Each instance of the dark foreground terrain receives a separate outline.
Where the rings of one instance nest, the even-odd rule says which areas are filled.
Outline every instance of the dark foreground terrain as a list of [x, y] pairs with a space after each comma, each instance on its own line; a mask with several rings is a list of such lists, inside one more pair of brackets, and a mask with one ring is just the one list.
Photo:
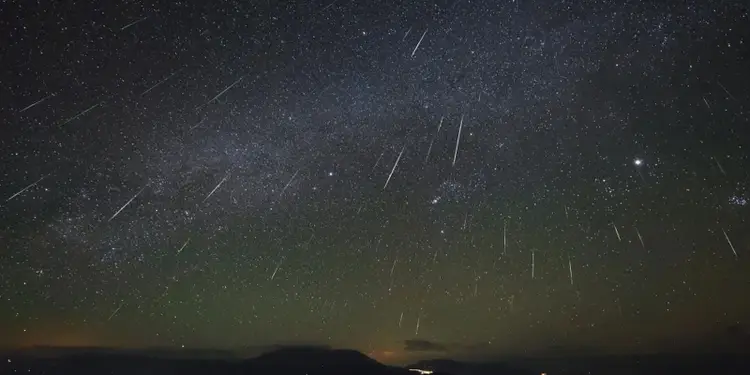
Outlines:
[[[252, 359], [233, 359], [219, 358], [222, 353], [213, 353], [214, 359], [187, 359], [170, 357], [168, 353], [147, 354], [96, 350], [91, 350], [78, 354], [51, 355], [50, 353], [19, 353], [8, 355], [0, 364], [0, 374], [41, 374], [116, 375], [157, 375], [184, 374], [189, 375], [228, 374], [269, 374], [286, 375], [298, 374], [302, 375], [345, 374], [388, 375], [413, 375], [417, 373], [403, 368], [386, 366], [356, 351], [307, 348], [290, 348], [273, 351]], [[204, 358], [207, 353], [199, 353]]]
[[447, 360], [432, 360], [419, 362], [405, 368], [384, 365], [356, 351], [315, 348], [285, 348], [264, 354], [254, 359], [231, 359], [227, 352], [180, 352], [179, 356], [172, 352], [134, 352], [94, 349], [79, 351], [61, 350], [37, 350], [2, 354], [0, 362], [0, 374], [11, 374], [144, 375], [164, 375], [177, 374], [196, 375], [219, 374], [332, 375], [341, 374], [390, 375], [415, 375], [420, 373], [409, 369], [431, 370], [434, 375], [530, 375], [536, 374], [559, 375], [587, 374], [626, 375], [678, 374], [683, 375], [712, 374], [750, 374], [750, 358], [740, 355], [666, 355], [615, 357], [586, 357], [543, 359], [521, 359], [499, 363], [470, 363]]
[[620, 356], [599, 356], [585, 357], [577, 356], [565, 358], [529, 359], [518, 359], [500, 363], [468, 363], [449, 360], [432, 360], [415, 363], [411, 367], [438, 371], [455, 375], [526, 374], [567, 375], [663, 375], [667, 374], [684, 375], [699, 375], [750, 374], [750, 356], [741, 354], [707, 354], [691, 355], [659, 354], [657, 355]]

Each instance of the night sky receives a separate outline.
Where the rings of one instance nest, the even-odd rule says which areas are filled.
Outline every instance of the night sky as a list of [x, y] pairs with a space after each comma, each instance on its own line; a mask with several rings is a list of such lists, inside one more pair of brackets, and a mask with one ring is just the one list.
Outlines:
[[0, 347], [37, 345], [246, 349], [276, 344], [320, 344], [357, 349], [384, 361], [414, 356], [484, 357], [557, 351], [626, 353], [668, 350], [750, 325], [750, 108], [750, 22], [745, 1], [616, 1], [484, 0], [390, 1], [339, 0], [333, 1], [133, 1], [118, 2], [11, 1], [0, 4], [0, 62]]

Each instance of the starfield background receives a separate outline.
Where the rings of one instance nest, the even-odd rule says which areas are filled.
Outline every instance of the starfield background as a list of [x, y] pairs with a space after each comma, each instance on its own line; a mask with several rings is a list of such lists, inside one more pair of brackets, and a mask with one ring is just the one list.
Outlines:
[[[681, 354], [739, 355], [750, 352], [750, 233], [748, 229], [750, 190], [750, 21], [745, 1], [380, 1], [165, 1], [161, 2], [7, 1], [0, 4], [0, 151], [0, 346], [15, 357], [54, 348], [55, 357], [71, 348], [178, 353], [181, 358], [210, 350], [235, 359], [254, 357], [280, 345], [350, 348], [382, 363], [405, 365], [432, 358], [492, 362], [515, 358], [557, 358]], [[522, 361], [520, 368], [545, 371]]]

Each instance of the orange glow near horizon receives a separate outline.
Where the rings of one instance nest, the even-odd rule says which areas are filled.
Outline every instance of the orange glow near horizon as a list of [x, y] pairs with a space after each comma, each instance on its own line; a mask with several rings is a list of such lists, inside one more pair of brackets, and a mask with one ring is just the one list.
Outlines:
[[61, 347], [65, 348], [86, 347], [101, 347], [122, 348], [127, 347], [127, 342], [120, 340], [113, 340], [112, 337], [116, 337], [112, 331], [104, 330], [99, 327], [90, 326], [88, 327], [73, 327], [62, 324], [41, 324], [29, 330], [19, 330], [4, 338], [9, 340], [2, 345], [18, 348], [48, 347]]
[[22, 348], [27, 348], [41, 346], [46, 346], [63, 347], [67, 348], [72, 347], [83, 347], [102, 346], [99, 341], [90, 336], [79, 333], [67, 332], [69, 333], [43, 334], [36, 334], [25, 337], [19, 342], [18, 346]]
[[367, 355], [372, 358], [379, 362], [388, 364], [389, 363], [397, 362], [398, 360], [403, 359], [397, 352], [390, 350], [372, 350]]

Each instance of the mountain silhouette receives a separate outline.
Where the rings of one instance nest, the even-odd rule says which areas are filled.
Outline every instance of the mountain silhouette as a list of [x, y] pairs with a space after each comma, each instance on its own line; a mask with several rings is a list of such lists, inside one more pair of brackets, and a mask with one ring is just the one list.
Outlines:
[[[35, 350], [7, 353], [0, 363], [0, 374], [11, 373], [38, 374], [70, 374], [89, 375], [108, 374], [112, 375], [151, 374], [165, 375], [176, 374], [196, 375], [215, 374], [222, 374], [327, 375], [347, 374], [370, 375], [412, 375], [417, 374], [404, 368], [387, 366], [359, 352], [351, 350], [337, 350], [313, 347], [285, 347], [265, 353], [255, 358], [242, 360], [230, 358], [183, 357], [179, 350], [171, 354], [164, 350], [123, 350], [95, 348], [88, 348], [77, 352], [70, 348], [61, 349], [60, 354], [54, 354], [54, 348], [46, 348], [41, 356]], [[199, 351], [190, 351], [194, 354]]]
[[378, 371], [383, 371], [390, 368], [357, 351], [351, 350], [337, 350], [315, 347], [289, 347], [279, 349], [263, 354], [256, 358], [246, 361], [249, 366], [257, 368], [270, 368], [293, 371], [298, 370], [332, 370], [344, 368], [355, 370], [359, 373], [364, 371], [366, 373], [378, 373]]

